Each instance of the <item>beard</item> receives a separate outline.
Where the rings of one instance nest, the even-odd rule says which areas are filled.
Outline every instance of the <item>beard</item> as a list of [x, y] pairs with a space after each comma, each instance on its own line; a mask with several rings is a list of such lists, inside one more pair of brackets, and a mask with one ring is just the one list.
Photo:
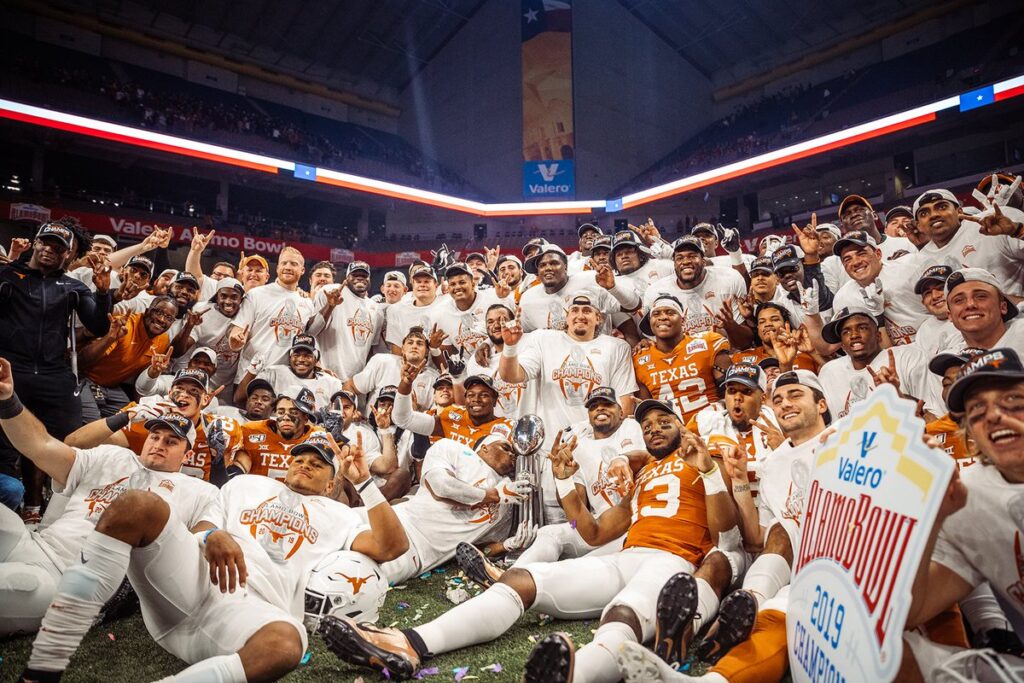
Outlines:
[[496, 336], [488, 334], [488, 338], [493, 345], [503, 345], [503, 338], [500, 334]]
[[681, 433], [677, 433], [675, 437], [667, 445], [657, 448], [648, 446], [648, 452], [657, 459], [660, 460], [678, 450], [681, 444], [682, 437]]

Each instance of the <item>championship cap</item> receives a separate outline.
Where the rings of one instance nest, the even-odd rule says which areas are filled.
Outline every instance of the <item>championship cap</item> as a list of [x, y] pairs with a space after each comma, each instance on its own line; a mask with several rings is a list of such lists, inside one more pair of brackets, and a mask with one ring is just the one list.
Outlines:
[[264, 389], [270, 392], [271, 396], [276, 398], [276, 393], [272, 384], [268, 380], [261, 378], [256, 378], [250, 382], [246, 389], [246, 394], [247, 398], [253, 394], [257, 389]]
[[914, 201], [912, 209], [913, 217], [916, 217], [919, 210], [923, 205], [942, 200], [947, 201], [958, 207], [962, 205], [955, 195], [947, 189], [938, 188], [928, 190], [923, 193]]
[[962, 268], [951, 273], [946, 280], [946, 289], [947, 297], [951, 295], [957, 287], [967, 282], [980, 282], [993, 286], [1007, 305], [1007, 312], [1001, 317], [1005, 322], [1016, 317], [1019, 312], [1018, 308], [1006, 295], [999, 281], [988, 271], [978, 268]]
[[67, 226], [54, 222], [50, 222], [43, 225], [36, 234], [36, 239], [47, 238], [54, 239], [60, 241], [66, 248], [70, 249], [74, 238], [73, 232]]
[[201, 354], [206, 355], [212, 363], [217, 364], [217, 354], [212, 348], [203, 346], [195, 348], [190, 354], [189, 359], [190, 360]]
[[657, 411], [667, 413], [678, 419], [681, 419], [672, 404], [668, 402], [655, 399], [645, 399], [638, 404], [634, 411], [634, 418], [637, 422], [641, 422], [646, 414], [652, 411]]
[[346, 269], [346, 277], [356, 272], [365, 272], [368, 276], [372, 273], [369, 264], [364, 261], [357, 261], [350, 262]]
[[617, 404], [617, 398], [614, 388], [606, 386], [595, 387], [587, 396], [584, 405], [588, 410], [595, 402], [601, 402]]
[[332, 405], [341, 400], [342, 399], [346, 399], [355, 406], [357, 402], [355, 395], [350, 391], [342, 389], [331, 395], [330, 402]]
[[823, 394], [825, 393], [823, 388], [816, 374], [810, 370], [800, 369], [795, 369], [780, 374], [776, 379], [774, 386], [773, 391], [777, 391], [780, 387], [788, 385], [801, 385], [818, 391]]
[[246, 255], [243, 253], [239, 262], [238, 268], [241, 269], [252, 261], [255, 261], [264, 267], [264, 269], [269, 270], [269, 265], [266, 259], [262, 255], [254, 254]]
[[843, 308], [838, 311], [830, 322], [823, 327], [821, 336], [827, 342], [831, 344], [837, 344], [841, 342], [841, 334], [842, 328], [846, 321], [853, 317], [858, 315], [866, 317], [878, 327], [878, 321], [866, 308], [859, 306], [849, 306]]
[[445, 269], [444, 277], [447, 279], [460, 274], [468, 275], [472, 277], [473, 272], [466, 262], [455, 261]]
[[838, 241], [842, 236], [842, 232], [839, 227], [832, 223], [827, 222], [825, 223], [818, 223], [816, 227], [816, 232], [828, 232], [834, 236]]
[[757, 257], [752, 261], [748, 270], [748, 274], [752, 275], [756, 272], [765, 272], [770, 274], [774, 274], [773, 258], [765, 256], [767, 257]]
[[846, 247], [852, 246], [861, 247], [870, 246], [877, 249], [877, 243], [871, 235], [864, 231], [850, 231], [837, 240], [833, 247], [833, 254], [840, 257], [842, 252]]
[[109, 235], [103, 234], [97, 234], [92, 236], [92, 242], [102, 242], [107, 244], [113, 248], [116, 249], [118, 245], [115, 239]]
[[159, 427], [166, 427], [179, 437], [185, 439], [191, 448], [196, 443], [196, 430], [192, 421], [181, 414], [170, 412], [148, 420], [144, 423], [144, 427], [150, 432]]
[[317, 431], [311, 433], [304, 441], [291, 447], [288, 452], [292, 456], [296, 456], [308, 453], [316, 455], [333, 468], [336, 473], [337, 469], [337, 464], [330, 438], [325, 432]]
[[209, 393], [209, 374], [202, 370], [193, 368], [185, 368], [178, 371], [174, 376], [171, 387], [182, 382], [191, 382], [199, 386], [205, 392]]
[[173, 280], [173, 284], [183, 284], [199, 289], [199, 283], [195, 276], [186, 271], [180, 271]]
[[472, 385], [482, 385], [496, 394], [498, 393], [494, 386], [494, 381], [491, 376], [484, 374], [477, 374], [467, 377], [463, 382], [464, 389], [468, 390]]
[[589, 231], [593, 231], [599, 234], [603, 234], [602, 230], [595, 224], [587, 222], [580, 225], [577, 230], [578, 237], [582, 237], [584, 233]]
[[923, 294], [926, 285], [930, 283], [938, 283], [944, 287], [946, 282], [953, 271], [952, 267], [945, 265], [933, 265], [925, 270], [915, 284], [914, 289], [914, 293], [918, 295]]
[[426, 275], [437, 281], [438, 279], [437, 275], [430, 265], [423, 263], [416, 264], [413, 264], [410, 268], [410, 280], [411, 280], [420, 275]]
[[533, 238], [527, 241], [523, 248], [522, 252], [524, 257], [528, 258], [527, 252], [533, 250], [538, 250], [548, 243], [544, 238], [536, 237], [538, 238]]
[[450, 386], [454, 386], [454, 381], [451, 375], [447, 373], [443, 373], [437, 377], [432, 386], [433, 389], [437, 389], [439, 385], [446, 384]]
[[704, 256], [704, 250], [702, 242], [696, 237], [692, 235], [685, 235], [677, 239], [672, 244], [672, 254], [684, 250], [690, 250], [698, 253]]
[[153, 261], [149, 258], [141, 254], [130, 259], [126, 264], [128, 266], [135, 267], [146, 271], [148, 277], [151, 277], [155, 268]]
[[985, 354], [987, 350], [969, 347], [960, 351], [954, 352], [944, 352], [937, 355], [929, 361], [928, 368], [930, 372], [941, 377], [952, 367], [961, 367], [965, 364], [970, 361], [972, 357]]
[[278, 395], [275, 400], [275, 408], [277, 402], [283, 399], [290, 399], [298, 410], [311, 418], [315, 417], [316, 408], [315, 407], [315, 395], [308, 388], [302, 388], [295, 397], [284, 394]]
[[399, 282], [404, 285], [407, 286], [408, 283], [405, 274], [397, 270], [393, 270], [386, 273], [383, 279], [384, 282], [393, 281]]
[[851, 207], [857, 205], [866, 207], [870, 212], [874, 212], [873, 206], [871, 204], [866, 198], [860, 195], [852, 194], [845, 197], [840, 203], [838, 210], [838, 215], [841, 217], [846, 210]]
[[316, 342], [313, 336], [306, 334], [297, 334], [293, 337], [291, 346], [290, 353], [299, 350], [305, 350], [315, 354], [316, 350]]
[[642, 318], [639, 324], [639, 331], [646, 336], [651, 337], [655, 336], [650, 323], [651, 312], [660, 308], [669, 308], [678, 312], [680, 315], [685, 316], [685, 310], [682, 304], [678, 298], [671, 294], [665, 293], [659, 293], [652, 303], [650, 309]]
[[568, 264], [568, 259], [563, 249], [556, 244], [546, 242], [540, 246], [539, 251], [535, 254], [527, 259], [524, 265], [524, 270], [528, 273], [533, 274], [537, 274], [537, 265], [540, 259], [545, 255], [551, 253], [555, 253], [561, 256], [562, 260]]
[[514, 262], [521, 270], [523, 267], [523, 263], [517, 256], [509, 254], [501, 255], [497, 260], [495, 267], [496, 271], [504, 263], [509, 261]]
[[723, 384], [735, 383], [744, 385], [751, 389], [758, 390], [763, 392], [767, 390], [767, 379], [765, 374], [758, 365], [750, 363], [740, 362], [729, 366], [724, 374]]
[[762, 370], [766, 371], [773, 368], [780, 368], [779, 359], [769, 356], [760, 360], [757, 364]]
[[993, 379], [1007, 379], [1024, 380], [1024, 368], [1016, 351], [1010, 348], [996, 348], [974, 357], [967, 362], [961, 367], [956, 380], [950, 389], [947, 399], [947, 406], [952, 413], [963, 413], [966, 395], [974, 385], [981, 381]]
[[718, 233], [716, 229], [712, 224], [705, 222], [701, 222], [694, 225], [691, 229], [690, 234], [692, 235], [696, 235], [701, 232], [705, 232], [717, 237]]
[[612, 252], [621, 247], [632, 246], [647, 254], [647, 247], [641, 238], [634, 230], [627, 228], [616, 232], [613, 237], [612, 246]]
[[599, 235], [594, 241], [592, 247], [592, 251], [599, 249], [610, 250], [612, 246], [612, 237], [608, 235]]
[[382, 400], [389, 400], [394, 401], [397, 393], [397, 386], [393, 385], [386, 385], [381, 388], [375, 400], [374, 404], [377, 405]]
[[802, 264], [803, 252], [798, 246], [787, 244], [776, 249], [772, 254], [771, 259], [774, 271], [777, 272], [782, 269], [800, 266]]
[[903, 216], [913, 219], [914, 215], [910, 207], [903, 205], [897, 205], [888, 210], [885, 215], [885, 222], [888, 223], [896, 217]]

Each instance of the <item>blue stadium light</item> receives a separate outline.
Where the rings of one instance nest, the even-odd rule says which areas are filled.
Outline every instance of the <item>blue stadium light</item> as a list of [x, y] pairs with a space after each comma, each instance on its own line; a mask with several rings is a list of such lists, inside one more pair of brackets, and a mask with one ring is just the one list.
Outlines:
[[317, 171], [316, 167], [296, 163], [294, 170], [294, 177], [301, 180], [316, 181], [317, 177]]
[[995, 103], [995, 90], [993, 85], [988, 86], [962, 94], [959, 99], [959, 112], [965, 112]]

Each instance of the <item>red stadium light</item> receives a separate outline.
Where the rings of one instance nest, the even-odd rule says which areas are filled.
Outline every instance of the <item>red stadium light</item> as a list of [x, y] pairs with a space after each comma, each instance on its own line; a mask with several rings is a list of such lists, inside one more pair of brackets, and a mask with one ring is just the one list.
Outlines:
[[[617, 211], [634, 207], [795, 161], [934, 121], [938, 112], [959, 107], [960, 96], [953, 96], [780, 149], [686, 177], [613, 200], [596, 200], [496, 203], [485, 203], [319, 167], [315, 169], [315, 182], [326, 184], [481, 216], [549, 215], [590, 213], [597, 210]], [[0, 117], [27, 123], [121, 143], [274, 174], [281, 170], [295, 173], [295, 162], [52, 110], [0, 98]], [[1024, 94], [1024, 75], [993, 84], [994, 101], [998, 102]]]

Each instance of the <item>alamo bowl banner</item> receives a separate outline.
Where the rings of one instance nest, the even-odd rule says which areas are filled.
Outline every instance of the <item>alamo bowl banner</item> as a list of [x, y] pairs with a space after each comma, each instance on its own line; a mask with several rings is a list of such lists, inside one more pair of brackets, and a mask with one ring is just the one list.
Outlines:
[[923, 422], [915, 416], [915, 403], [899, 398], [893, 386], [884, 385], [873, 392], [868, 400], [855, 404], [849, 415], [837, 424], [837, 431], [817, 450], [808, 485], [787, 615], [788, 656], [794, 681], [893, 681], [901, 662], [904, 628], [911, 601], [912, 585], [933, 524], [956, 463], [923, 445]]
[[575, 197], [573, 86], [572, 79], [572, 21], [571, 0], [521, 0], [523, 123], [523, 192], [526, 199], [562, 199]]

